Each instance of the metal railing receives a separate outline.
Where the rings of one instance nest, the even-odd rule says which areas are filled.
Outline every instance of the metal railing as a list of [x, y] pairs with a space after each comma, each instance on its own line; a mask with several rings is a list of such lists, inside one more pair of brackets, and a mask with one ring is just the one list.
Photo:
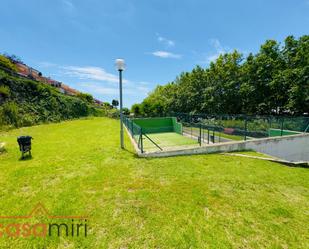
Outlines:
[[139, 150], [143, 153], [145, 152], [144, 145], [144, 139], [146, 139], [156, 146], [156, 147], [162, 151], [163, 149], [144, 132], [143, 131], [142, 127], [141, 127], [136, 124], [129, 118], [125, 116], [124, 115], [123, 120], [124, 124], [128, 130], [132, 138], [133, 138], [137, 145]]

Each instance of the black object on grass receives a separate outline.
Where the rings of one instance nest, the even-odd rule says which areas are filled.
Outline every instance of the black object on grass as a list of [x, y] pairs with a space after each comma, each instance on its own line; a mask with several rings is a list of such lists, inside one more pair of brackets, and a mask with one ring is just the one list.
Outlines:
[[30, 136], [19, 136], [17, 139], [17, 141], [19, 145], [20, 150], [22, 154], [22, 158], [24, 158], [24, 153], [29, 152], [30, 157], [31, 155], [31, 139], [34, 139]]

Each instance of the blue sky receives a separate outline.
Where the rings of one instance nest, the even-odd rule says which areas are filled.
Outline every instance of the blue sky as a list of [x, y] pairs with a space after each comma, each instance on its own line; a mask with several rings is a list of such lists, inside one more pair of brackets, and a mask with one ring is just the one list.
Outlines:
[[114, 98], [118, 99], [118, 89], [117, 72], [114, 66], [114, 60], [119, 57], [126, 59], [127, 69], [124, 73], [124, 105], [129, 107], [134, 103], [139, 102], [158, 84], [164, 84], [175, 79], [180, 72], [190, 70], [197, 64], [205, 67], [221, 53], [237, 49], [245, 54], [258, 51], [260, 45], [267, 39], [275, 39], [282, 42], [286, 36], [293, 35], [297, 37], [309, 33], [309, 0], [257, 0], [253, 1], [243, 0], [140, 0], [83, 0], [1, 0], [0, 51], [18, 55], [25, 63], [38, 69], [45, 75], [65, 83], [79, 90], [93, 94], [96, 98], [109, 102]]

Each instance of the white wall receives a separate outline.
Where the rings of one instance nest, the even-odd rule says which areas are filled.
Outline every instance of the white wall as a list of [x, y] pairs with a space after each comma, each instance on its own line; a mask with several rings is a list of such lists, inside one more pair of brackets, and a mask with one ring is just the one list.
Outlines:
[[308, 133], [304, 134], [300, 134], [288, 136], [277, 137], [258, 139], [251, 140], [245, 141], [235, 141], [217, 144], [207, 145], [199, 147], [186, 148], [182, 149], [155, 152], [143, 153], [143, 154], [138, 152], [139, 156], [146, 157], [163, 157], [181, 155], [203, 154], [221, 152], [227, 152], [252, 149], [253, 150], [286, 160], [292, 162], [309, 162], [309, 134]]
[[309, 162], [309, 135], [305, 136], [297, 135], [292, 136], [285, 136], [281, 138], [277, 139], [269, 138], [264, 140], [258, 141], [248, 141], [246, 144], [246, 148], [255, 150], [256, 151], [274, 156], [288, 161], [295, 162], [304, 161]]

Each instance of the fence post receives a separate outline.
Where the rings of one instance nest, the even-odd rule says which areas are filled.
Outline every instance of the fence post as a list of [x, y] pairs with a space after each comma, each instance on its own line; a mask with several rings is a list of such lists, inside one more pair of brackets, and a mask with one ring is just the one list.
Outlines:
[[208, 136], [207, 141], [209, 142], [207, 142], [209, 145], [210, 133], [209, 128], [208, 126], [207, 133], [208, 131]]
[[306, 128], [305, 127], [304, 133], [306, 133], [308, 131], [309, 127], [309, 122]]
[[246, 142], [247, 138], [247, 117], [245, 117], [245, 132], [244, 139]]
[[143, 150], [143, 136], [142, 127], [140, 130], [140, 137], [141, 141], [140, 139], [141, 143], [141, 147], [140, 150], [141, 148], [141, 153], [145, 152]]
[[199, 129], [200, 127], [199, 132], [199, 143], [201, 147], [202, 141], [202, 125], [200, 122], [200, 126]]
[[134, 136], [134, 131], [133, 128], [134, 130], [133, 125], [133, 121], [131, 119], [131, 135]]
[[267, 118], [269, 119], [269, 126], [268, 133], [268, 137], [270, 137], [271, 128], [272, 124], [272, 118], [271, 117]]
[[213, 143], [215, 143], [215, 129], [213, 127]]
[[282, 118], [281, 121], [281, 136], [283, 136], [283, 128], [284, 118]]

